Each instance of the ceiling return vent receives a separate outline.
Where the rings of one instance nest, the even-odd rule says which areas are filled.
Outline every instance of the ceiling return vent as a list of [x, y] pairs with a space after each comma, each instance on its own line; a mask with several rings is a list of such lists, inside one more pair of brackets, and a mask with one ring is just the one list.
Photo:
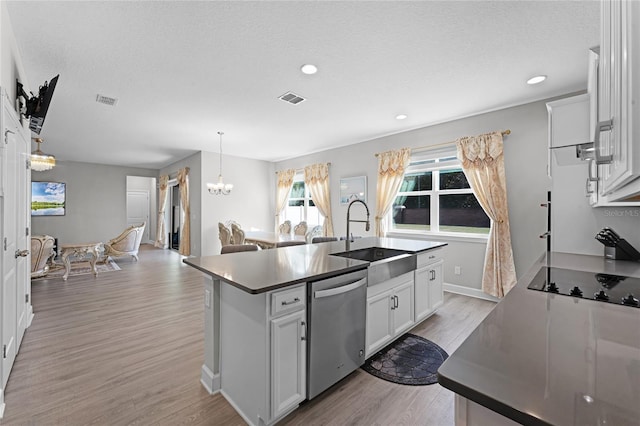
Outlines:
[[302, 97], [291, 92], [287, 92], [279, 97], [279, 99], [286, 102], [291, 104], [296, 105], [306, 100], [306, 99]]
[[115, 106], [117, 104], [118, 100], [118, 99], [97, 94], [96, 97], [96, 102], [111, 106]]

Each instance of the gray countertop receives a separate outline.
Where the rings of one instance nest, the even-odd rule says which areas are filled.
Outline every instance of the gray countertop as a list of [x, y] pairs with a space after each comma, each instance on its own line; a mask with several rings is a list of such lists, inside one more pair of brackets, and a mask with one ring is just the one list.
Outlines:
[[[367, 269], [369, 262], [330, 255], [345, 251], [345, 241], [310, 244], [250, 252], [244, 252], [196, 258], [186, 258], [183, 262], [207, 274], [225, 281], [243, 290], [253, 294], [261, 293], [299, 283], [326, 278], [357, 270]], [[448, 243], [388, 238], [365, 237], [357, 239], [351, 243], [351, 250], [372, 247], [392, 248], [410, 253], [417, 253], [445, 246]]]
[[531, 290], [526, 287], [543, 265], [591, 272], [640, 277], [640, 262], [606, 260], [602, 257], [556, 253], [551, 253], [542, 257], [439, 369], [439, 382], [445, 387], [467, 398], [525, 425], [594, 425], [599, 424], [640, 425], [640, 309]]

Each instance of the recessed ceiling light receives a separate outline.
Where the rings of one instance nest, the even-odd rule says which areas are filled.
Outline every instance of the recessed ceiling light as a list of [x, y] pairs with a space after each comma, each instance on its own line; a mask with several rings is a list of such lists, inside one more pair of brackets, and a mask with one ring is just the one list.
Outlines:
[[546, 80], [547, 76], [545, 75], [539, 75], [533, 77], [528, 80], [527, 79], [527, 84], [532, 85], [538, 84]]
[[302, 66], [301, 67], [301, 71], [305, 74], [311, 75], [317, 73], [318, 70], [316, 66], [312, 64], [306, 64]]
[[403, 120], [407, 118], [408, 116], [404, 114], [400, 114], [395, 117], [398, 120]]

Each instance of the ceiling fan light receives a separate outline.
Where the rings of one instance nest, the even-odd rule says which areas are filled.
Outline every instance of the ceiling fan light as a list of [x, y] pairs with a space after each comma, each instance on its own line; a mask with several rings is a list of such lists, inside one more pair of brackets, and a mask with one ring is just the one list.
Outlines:
[[31, 153], [30, 159], [31, 169], [34, 171], [46, 171], [51, 169], [56, 166], [56, 161], [53, 155], [43, 153], [40, 149], [40, 145], [43, 141], [43, 138], [33, 138], [38, 145], [37, 149]]

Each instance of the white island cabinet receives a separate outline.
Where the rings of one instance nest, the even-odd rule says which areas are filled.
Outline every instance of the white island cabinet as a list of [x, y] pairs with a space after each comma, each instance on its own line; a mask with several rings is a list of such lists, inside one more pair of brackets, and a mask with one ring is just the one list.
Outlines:
[[443, 303], [443, 281], [442, 277], [443, 249], [433, 249], [416, 254], [416, 270], [399, 276], [385, 282], [368, 287], [367, 292], [366, 358], [370, 357], [385, 346], [419, 323], [431, 316]]
[[[206, 277], [205, 282], [205, 362], [202, 373], [202, 382], [210, 391], [219, 390], [247, 423], [254, 425], [272, 425], [296, 408], [306, 397], [306, 283], [282, 289], [258, 294], [251, 294], [227, 283]], [[219, 371], [210, 371], [207, 365], [219, 366]]]
[[381, 348], [415, 324], [414, 315], [414, 285], [413, 272], [409, 272], [382, 283], [367, 288], [367, 299], [366, 316], [367, 320], [366, 331], [366, 353], [364, 357], [368, 358]]
[[442, 268], [443, 262], [441, 249], [419, 254], [417, 258], [417, 268], [415, 272], [415, 319], [416, 323], [421, 321], [432, 315], [443, 303], [443, 287]]

